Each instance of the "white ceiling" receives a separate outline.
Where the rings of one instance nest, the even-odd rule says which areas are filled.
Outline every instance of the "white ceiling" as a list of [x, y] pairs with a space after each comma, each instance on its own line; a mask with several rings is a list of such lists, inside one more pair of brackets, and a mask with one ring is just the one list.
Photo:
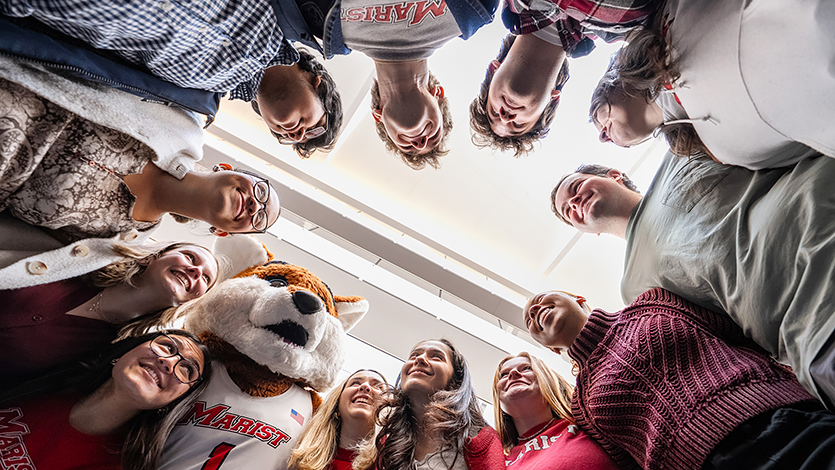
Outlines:
[[[386, 151], [374, 132], [367, 91], [374, 71], [372, 61], [358, 53], [325, 62], [340, 87], [346, 115], [336, 150], [303, 160], [277, 143], [246, 103], [224, 101], [206, 144], [206, 165], [228, 158], [267, 174], [275, 181], [283, 200], [282, 220], [263, 238], [282, 259], [308, 267], [322, 278], [338, 293], [367, 296], [372, 310], [351, 335], [386, 354], [402, 359], [417, 340], [442, 336], [452, 339], [470, 360], [480, 397], [488, 398], [492, 374], [498, 360], [507, 353], [528, 349], [543, 355], [562, 375], [569, 375], [567, 364], [531, 343], [528, 335], [509, 325], [520, 325], [520, 307], [528, 295], [553, 287], [584, 295], [593, 306], [615, 311], [623, 306], [619, 293], [625, 242], [614, 237], [582, 235], [558, 220], [550, 211], [548, 196], [557, 179], [583, 163], [599, 163], [625, 170], [642, 189], [647, 187], [667, 146], [655, 141], [628, 150], [600, 144], [587, 116], [589, 96], [616, 47], [598, 41], [598, 49], [590, 57], [570, 61], [571, 75], [550, 134], [531, 156], [520, 158], [475, 148], [470, 141], [468, 106], [476, 94], [488, 62], [493, 58], [506, 31], [499, 21], [481, 29], [470, 41], [453, 40], [428, 60], [450, 99], [455, 125], [450, 140], [452, 151], [442, 159], [442, 168], [414, 171]], [[171, 223], [158, 232], [158, 238], [196, 238]]]

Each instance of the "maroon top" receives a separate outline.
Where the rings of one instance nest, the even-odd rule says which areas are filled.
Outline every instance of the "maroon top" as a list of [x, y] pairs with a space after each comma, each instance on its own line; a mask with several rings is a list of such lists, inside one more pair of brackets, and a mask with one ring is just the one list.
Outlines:
[[667, 469], [699, 469], [708, 455], [733, 429], [748, 419], [764, 412], [814, 398], [803, 389], [789, 368], [780, 365], [761, 351], [728, 316], [705, 310], [667, 291], [657, 288], [640, 295], [628, 308], [613, 314], [594, 309], [580, 335], [568, 351], [581, 367], [572, 400], [572, 411], [580, 427], [600, 444], [622, 468]]
[[25, 288], [0, 291], [0, 373], [7, 377], [22, 377], [42, 372], [48, 368], [68, 362], [88, 354], [109, 343], [115, 338], [118, 328], [105, 322], [66, 313], [97, 295], [103, 289], [90, 286], [77, 277], [67, 280]]

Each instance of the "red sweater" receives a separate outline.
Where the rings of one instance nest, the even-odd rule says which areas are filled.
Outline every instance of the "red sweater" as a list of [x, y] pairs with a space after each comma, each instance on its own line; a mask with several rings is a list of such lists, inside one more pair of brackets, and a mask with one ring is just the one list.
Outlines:
[[665, 290], [653, 289], [643, 294], [624, 310], [613, 314], [595, 309], [568, 353], [578, 362], [580, 369], [572, 402], [572, 411], [580, 427], [601, 444], [622, 468], [667, 469], [698, 469], [716, 445], [742, 422], [764, 412], [795, 403], [813, 399], [798, 382], [790, 369], [778, 364], [762, 352], [729, 317], [703, 309]]

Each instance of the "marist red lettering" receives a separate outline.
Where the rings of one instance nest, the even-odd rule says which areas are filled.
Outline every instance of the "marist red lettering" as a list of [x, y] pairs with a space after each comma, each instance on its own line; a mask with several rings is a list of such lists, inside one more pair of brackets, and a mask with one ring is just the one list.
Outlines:
[[446, 12], [446, 2], [442, 0], [438, 3], [434, 0], [419, 0], [421, 1], [358, 7], [359, 8], [342, 9], [342, 21], [359, 22], [395, 23], [408, 21], [408, 26], [420, 25], [426, 17], [438, 18]]
[[14, 470], [35, 470], [35, 467], [28, 455], [27, 451], [22, 439], [22, 436], [29, 433], [28, 427], [23, 423], [16, 421], [23, 416], [19, 408], [12, 408], [0, 410], [0, 463], [3, 469]]
[[178, 421], [177, 425], [185, 425], [191, 423], [197, 426], [214, 428], [256, 438], [275, 448], [282, 443], [289, 441], [290, 436], [278, 428], [267, 423], [227, 412], [230, 407], [223, 404], [219, 404], [207, 409], [205, 402], [197, 401], [189, 412]]

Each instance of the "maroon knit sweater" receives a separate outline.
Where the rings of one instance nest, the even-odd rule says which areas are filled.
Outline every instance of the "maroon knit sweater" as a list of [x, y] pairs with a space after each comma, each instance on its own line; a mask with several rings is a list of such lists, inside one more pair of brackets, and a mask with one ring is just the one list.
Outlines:
[[789, 368], [778, 364], [762, 352], [729, 317], [703, 309], [665, 290], [653, 289], [643, 294], [624, 310], [613, 314], [596, 309], [567, 353], [578, 362], [580, 368], [572, 401], [572, 411], [578, 425], [604, 448], [622, 468], [697, 470], [717, 444], [742, 422], [761, 413], [794, 403], [813, 399], [800, 385]]

